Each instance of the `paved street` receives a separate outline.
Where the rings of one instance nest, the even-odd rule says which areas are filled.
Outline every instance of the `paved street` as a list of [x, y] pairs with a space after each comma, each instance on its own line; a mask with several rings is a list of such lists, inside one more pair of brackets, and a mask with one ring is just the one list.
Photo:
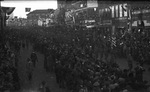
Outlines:
[[[36, 65], [36, 69], [35, 67], [33, 75], [33, 81], [32, 79], [31, 84], [28, 80], [27, 82], [26, 66], [27, 61], [26, 63], [26, 61], [29, 56], [30, 58], [30, 55], [33, 50], [31, 44], [27, 50], [27, 48], [23, 49], [23, 47], [20, 52], [20, 59], [19, 66], [19, 70], [18, 70], [21, 81], [21, 90], [18, 92], [37, 92], [38, 88], [39, 88], [39, 84], [43, 81], [46, 81], [47, 82], [47, 86], [51, 89], [52, 92], [68, 92], [67, 90], [59, 88], [56, 82], [55, 75], [50, 73], [46, 73], [46, 72], [43, 66], [44, 66], [44, 56], [41, 54], [37, 52], [38, 60], [39, 61]], [[126, 59], [117, 59], [117, 62], [121, 68], [121, 69], [125, 69], [128, 68], [127, 64]], [[148, 65], [144, 65], [144, 66], [146, 70], [146, 72], [144, 72], [144, 80], [146, 80], [150, 81], [150, 72], [147, 71], [148, 67], [149, 67]], [[134, 61], [134, 66], [135, 68], [136, 64]], [[144, 91], [140, 91], [138, 92], [142, 92]], [[149, 83], [150, 85], [150, 82]]]
[[29, 56], [30, 58], [30, 55], [32, 51], [32, 47], [30, 44], [29, 49], [21, 49], [21, 53], [19, 65], [19, 75], [21, 79], [21, 87], [22, 87], [20, 92], [37, 92], [38, 87], [39, 89], [39, 85], [42, 81], [46, 81], [47, 82], [47, 86], [51, 89], [52, 92], [67, 92], [66, 90], [62, 89], [60, 89], [56, 83], [55, 75], [54, 74], [46, 73], [45, 69], [43, 68], [44, 62], [43, 63], [44, 59], [44, 56], [42, 54], [38, 53], [37, 52], [38, 60], [39, 61], [36, 65], [36, 68], [34, 69], [33, 78], [32, 82], [30, 83], [28, 80], [27, 82], [26, 66], [26, 61]]

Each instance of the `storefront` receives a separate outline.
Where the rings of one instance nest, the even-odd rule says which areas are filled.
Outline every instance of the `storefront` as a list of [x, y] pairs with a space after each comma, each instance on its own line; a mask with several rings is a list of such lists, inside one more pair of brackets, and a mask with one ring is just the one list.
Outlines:
[[137, 28], [140, 27], [140, 26], [143, 21], [143, 26], [147, 28], [150, 28], [150, 5], [146, 4], [142, 5], [144, 4], [138, 4], [138, 7], [137, 5], [133, 5], [132, 8], [132, 26], [133, 28]]
[[97, 24], [101, 25], [99, 26], [107, 29], [110, 29], [112, 34], [112, 35], [116, 33], [117, 31], [118, 33], [121, 28], [121, 30], [124, 29], [122, 30], [127, 29], [128, 29], [129, 25], [128, 27], [129, 21], [129, 16], [130, 18], [129, 13], [130, 15], [128, 7], [130, 6], [126, 3], [121, 4], [123, 3], [118, 3], [117, 4], [113, 4], [107, 5], [108, 4], [100, 5], [104, 7], [100, 7], [99, 12], [99, 23]]

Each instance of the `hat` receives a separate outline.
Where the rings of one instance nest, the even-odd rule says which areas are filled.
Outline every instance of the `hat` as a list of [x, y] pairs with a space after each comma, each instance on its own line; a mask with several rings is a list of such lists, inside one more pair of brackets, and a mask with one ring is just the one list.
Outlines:
[[97, 86], [101, 85], [98, 83], [100, 82], [96, 82], [92, 85]]
[[121, 92], [130, 92], [126, 89], [125, 89]]
[[42, 81], [42, 85], [45, 85], [47, 83], [44, 81]]

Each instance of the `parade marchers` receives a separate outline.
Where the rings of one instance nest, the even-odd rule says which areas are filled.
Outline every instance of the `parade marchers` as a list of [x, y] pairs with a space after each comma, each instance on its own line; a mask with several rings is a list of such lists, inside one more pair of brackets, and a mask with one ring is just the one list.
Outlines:
[[19, 62], [18, 57], [19, 56], [17, 52], [10, 49], [7, 44], [3, 45], [4, 44], [0, 44], [0, 92], [5, 92], [3, 91], [9, 90], [13, 91], [21, 89], [20, 88], [20, 79], [19, 79], [17, 67], [18, 67], [18, 60]]
[[[34, 50], [35, 50], [45, 55], [44, 66], [47, 72], [55, 72], [57, 82], [61, 88], [65, 88], [74, 92], [118, 92], [132, 89], [136, 90], [143, 89], [147, 88], [146, 84], [147, 82], [143, 80], [143, 75], [144, 69], [142, 66], [148, 59], [144, 57], [149, 56], [148, 48], [149, 44], [149, 40], [147, 31], [139, 31], [135, 30], [132, 34], [127, 33], [122, 37], [123, 34], [117, 34], [117, 41], [112, 44], [112, 36], [110, 30], [106, 30], [102, 28], [85, 29], [87, 28], [77, 26], [73, 27], [57, 26], [46, 28], [36, 27], [38, 28], [23, 28], [19, 29], [15, 28], [7, 28], [5, 31], [7, 40], [11, 43], [15, 42], [14, 47], [19, 50], [20, 40], [24, 43], [28, 44], [29, 42], [33, 44]], [[129, 64], [129, 69], [121, 70], [115, 61], [118, 56], [123, 56], [128, 58]], [[137, 61], [137, 67], [133, 70], [131, 56]], [[123, 42], [123, 45], [119, 44]], [[142, 52], [146, 50], [148, 52]]]

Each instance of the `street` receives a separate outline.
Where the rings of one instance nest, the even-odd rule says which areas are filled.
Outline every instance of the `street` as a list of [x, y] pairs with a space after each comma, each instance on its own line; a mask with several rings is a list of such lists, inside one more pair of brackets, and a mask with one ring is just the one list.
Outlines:
[[1, 11], [0, 18], [0, 92], [150, 92], [150, 19], [150, 2], [127, 2], [129, 1], [120, 2], [92, 0], [68, 0], [60, 1], [62, 0], [46, 1], [42, 1], [22, 2], [15, 1], [15, 3], [9, 2], [2, 0], [0, 10]]
[[44, 56], [41, 54], [37, 52], [38, 59], [38, 63], [36, 64], [36, 68], [34, 70], [33, 74], [33, 78], [31, 82], [31, 84], [28, 80], [27, 82], [26, 66], [27, 61], [26, 61], [29, 56], [30, 58], [30, 55], [32, 51], [32, 47], [30, 44], [29, 49], [25, 48], [25, 49], [23, 48], [21, 49], [20, 54], [19, 68], [18, 70], [21, 81], [21, 91], [18, 92], [37, 92], [37, 91], [40, 86], [39, 86], [42, 81], [46, 81], [47, 85], [50, 89], [53, 92], [68, 92], [64, 89], [60, 89], [57, 84], [56, 82], [55, 75], [50, 73], [46, 73], [45, 69], [44, 68]]
[[[22, 48], [20, 52], [20, 58], [18, 70], [21, 81], [20, 80], [21, 84], [21, 90], [18, 92], [37, 92], [37, 91], [40, 86], [39, 86], [42, 81], [46, 81], [47, 85], [50, 89], [53, 92], [70, 92], [67, 90], [59, 88], [58, 84], [56, 82], [55, 74], [49, 73], [46, 72], [44, 68], [44, 56], [38, 52], [36, 52], [38, 57], [38, 61], [34, 70], [33, 74], [33, 78], [31, 82], [31, 84], [28, 80], [27, 82], [26, 66], [27, 61], [26, 61], [28, 57], [30, 57], [31, 52], [33, 51], [32, 46], [30, 43], [28, 50], [27, 48]], [[118, 59], [116, 60], [119, 65], [121, 69], [127, 69], [128, 67], [126, 59]], [[148, 70], [149, 66], [148, 65], [144, 65], [144, 66], [146, 70], [146, 72], [144, 72], [144, 80], [147, 80], [149, 85], [150, 83], [150, 72]], [[137, 66], [136, 65], [135, 61], [133, 64], [133, 67]], [[139, 92], [143, 92], [143, 90], [141, 91], [137, 91]]]

